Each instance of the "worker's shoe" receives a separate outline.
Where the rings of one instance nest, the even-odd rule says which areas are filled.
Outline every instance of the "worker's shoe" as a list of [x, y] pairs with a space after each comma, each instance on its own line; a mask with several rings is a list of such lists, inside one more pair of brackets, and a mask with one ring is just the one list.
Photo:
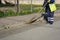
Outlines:
[[49, 21], [49, 24], [53, 24], [53, 21]]
[[41, 16], [42, 17], [46, 15], [42, 13]]

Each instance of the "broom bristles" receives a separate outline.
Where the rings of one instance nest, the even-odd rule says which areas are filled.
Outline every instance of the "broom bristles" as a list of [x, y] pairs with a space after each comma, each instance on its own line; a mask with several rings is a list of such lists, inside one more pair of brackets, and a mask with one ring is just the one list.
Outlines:
[[32, 23], [32, 20], [35, 19], [36, 16], [34, 16], [34, 17], [27, 21], [26, 23], [28, 24]]

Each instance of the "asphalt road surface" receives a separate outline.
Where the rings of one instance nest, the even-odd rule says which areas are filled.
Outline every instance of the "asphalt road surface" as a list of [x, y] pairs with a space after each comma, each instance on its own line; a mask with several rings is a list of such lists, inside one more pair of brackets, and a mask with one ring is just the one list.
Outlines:
[[[53, 25], [45, 24], [47, 23], [36, 22], [32, 24], [26, 24], [17, 26], [13, 28], [8, 29], [0, 30], [0, 40], [60, 40], [60, 17], [55, 17], [55, 20]], [[15, 17], [15, 19], [12, 21], [9, 22], [5, 21], [8, 23], [12, 22], [16, 19], [17, 20], [16, 18], [18, 17]], [[18, 19], [20, 20], [22, 17], [21, 18], [19, 16]], [[60, 13], [60, 11], [56, 12], [59, 13]], [[31, 16], [32, 15], [28, 16], [31, 17]], [[14, 18], [13, 16], [12, 20]], [[0, 20], [1, 22], [3, 21], [1, 20]], [[27, 19], [26, 17], [25, 19]], [[23, 19], [24, 21], [24, 18]], [[19, 19], [19, 18], [20, 18], [20, 19]]]
[[7, 29], [0, 31], [0, 40], [60, 40], [60, 22], [59, 18], [57, 19], [56, 20], [53, 25], [46, 24], [40, 23], [27, 24], [26, 24], [23, 26], [22, 27], [14, 28], [6, 30]]

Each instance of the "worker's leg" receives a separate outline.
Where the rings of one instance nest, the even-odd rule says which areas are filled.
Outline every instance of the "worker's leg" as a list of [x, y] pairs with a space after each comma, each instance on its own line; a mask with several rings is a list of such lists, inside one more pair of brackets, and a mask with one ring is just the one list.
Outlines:
[[53, 24], [54, 20], [54, 12], [50, 12], [49, 9], [47, 13], [48, 17], [47, 18], [49, 23], [52, 24]]
[[47, 24], [48, 22], [48, 18], [47, 20], [48, 15], [46, 14], [44, 14], [44, 19], [46, 22]]
[[54, 18], [54, 12], [51, 12], [49, 8], [50, 7], [46, 7], [45, 12], [47, 14], [44, 14], [44, 19], [45, 19], [47, 23], [53, 24], [54, 20], [53, 16]]
[[49, 11], [47, 10], [50, 10], [46, 8], [45, 10], [44, 19], [46, 22], [46, 23], [50, 23], [48, 21]]
[[54, 12], [50, 12], [50, 15], [48, 17], [48, 22], [51, 24], [53, 24], [54, 20]]

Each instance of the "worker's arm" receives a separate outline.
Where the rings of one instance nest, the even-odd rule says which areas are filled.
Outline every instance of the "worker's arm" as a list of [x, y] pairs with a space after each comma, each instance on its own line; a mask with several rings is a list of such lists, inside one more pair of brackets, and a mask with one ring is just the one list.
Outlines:
[[48, 0], [44, 0], [43, 7], [46, 7], [47, 3]]

